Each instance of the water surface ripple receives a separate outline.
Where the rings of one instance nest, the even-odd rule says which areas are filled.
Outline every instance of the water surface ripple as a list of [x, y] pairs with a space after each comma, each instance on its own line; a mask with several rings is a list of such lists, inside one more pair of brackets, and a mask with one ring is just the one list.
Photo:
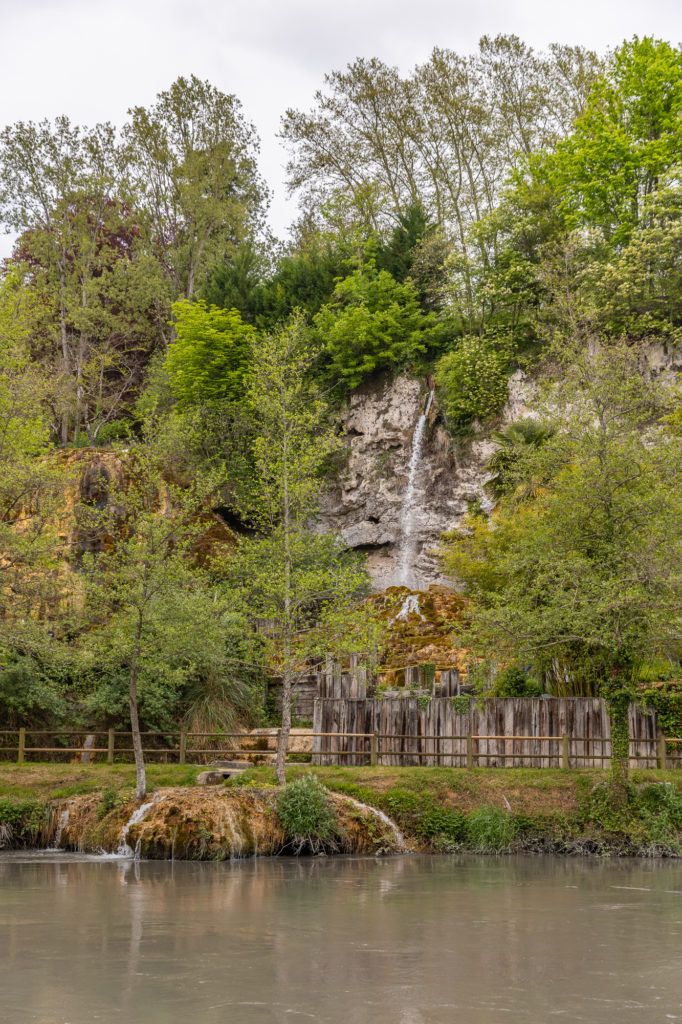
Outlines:
[[135, 1024], [194, 1024], [314, 1021], [338, 1024], [547, 1024], [555, 1019], [592, 1024], [652, 1024], [682, 1019], [682, 868], [676, 862], [597, 862], [536, 858], [418, 857], [254, 860], [221, 864], [135, 862], [50, 854], [0, 854], [0, 1016], [4, 1024], [77, 1024], [126, 1021]]

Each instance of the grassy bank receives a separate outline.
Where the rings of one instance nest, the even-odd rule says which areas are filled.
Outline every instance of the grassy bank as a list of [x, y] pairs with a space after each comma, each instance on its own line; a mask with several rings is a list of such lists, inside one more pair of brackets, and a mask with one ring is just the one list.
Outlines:
[[[607, 785], [607, 772], [518, 769], [381, 768], [347, 768], [325, 767], [314, 771], [329, 790], [350, 796], [385, 812], [395, 821], [415, 849], [437, 852], [465, 849], [487, 852], [531, 851], [569, 854], [676, 855], [682, 854], [682, 772], [641, 771], [634, 773], [629, 802], [625, 807], [616, 806]], [[125, 765], [42, 765], [0, 765], [0, 822], [11, 825], [15, 836], [28, 845], [37, 842], [51, 801], [73, 796], [98, 793], [113, 805], [117, 797], [129, 797], [134, 787], [134, 766]], [[170, 787], [192, 787], [200, 766], [151, 766], [147, 769], [149, 790]], [[258, 766], [225, 787], [264, 790], [275, 785], [274, 769]], [[310, 772], [309, 765], [291, 765], [287, 770], [288, 781]]]

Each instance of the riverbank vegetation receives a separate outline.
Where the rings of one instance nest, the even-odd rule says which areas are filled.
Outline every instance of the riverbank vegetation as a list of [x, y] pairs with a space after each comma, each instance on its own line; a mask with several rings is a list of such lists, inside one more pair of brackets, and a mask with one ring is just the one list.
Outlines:
[[[197, 769], [191, 766], [149, 766], [149, 789], [169, 795], [172, 821], [167, 820], [161, 804], [157, 804], [146, 834], [151, 856], [169, 855], [174, 831], [182, 824], [190, 857], [219, 858], [235, 853], [225, 832], [225, 822], [239, 820], [250, 806], [240, 799], [250, 793], [257, 799], [257, 817], [274, 814], [282, 852], [339, 852], [356, 848], [344, 834], [337, 814], [338, 800], [345, 796], [387, 815], [404, 836], [409, 849], [442, 854], [460, 850], [499, 854], [515, 852], [610, 856], [682, 856], [682, 785], [676, 772], [636, 771], [629, 785], [626, 807], [614, 799], [608, 772], [511, 769], [379, 768], [327, 768], [287, 767], [287, 787], [279, 788], [274, 768], [259, 767], [220, 787], [194, 787]], [[134, 767], [31, 765], [20, 768], [0, 766], [0, 824], [8, 845], [47, 846], [57, 817], [69, 806], [72, 811], [70, 842], [78, 846], [78, 819], [88, 830], [86, 848], [95, 850], [97, 837], [115, 847], [122, 828], [134, 807]], [[395, 840], [385, 823], [367, 824], [365, 810], [362, 828], [353, 841], [367, 852], [396, 852]], [[240, 826], [243, 835], [253, 835], [247, 819]], [[344, 810], [351, 827], [355, 804]], [[246, 844], [243, 855], [259, 852]], [[277, 850], [260, 847], [263, 855]], [[211, 821], [222, 837], [211, 832]]]
[[278, 774], [281, 783], [295, 681], [313, 658], [380, 652], [385, 624], [370, 602], [366, 561], [316, 520], [325, 487], [344, 475], [340, 410], [357, 390], [403, 371], [436, 380], [438, 416], [457, 454], [498, 427], [511, 376], [538, 384], [529, 427], [500, 433], [490, 468], [494, 513], [472, 504], [470, 520], [442, 547], [443, 566], [467, 596], [454, 641], [469, 651], [480, 690], [604, 695], [611, 706], [620, 805], [645, 811], [627, 789], [627, 705], [649, 690], [672, 717], [682, 672], [682, 467], [678, 450], [682, 418], [675, 354], [682, 328], [682, 51], [662, 40], [633, 38], [603, 58], [581, 47], [555, 45], [539, 54], [513, 36], [485, 37], [471, 57], [440, 49], [406, 76], [376, 60], [361, 59], [327, 77], [310, 111], [286, 111], [281, 132], [290, 152], [289, 182], [301, 201], [301, 216], [286, 245], [271, 238], [266, 226], [268, 190], [258, 171], [258, 139], [235, 97], [193, 77], [179, 78], [148, 107], [132, 107], [123, 126], [75, 127], [67, 118], [6, 126], [0, 133], [0, 221], [17, 235], [0, 286], [0, 725], [133, 729], [139, 800], [148, 788], [139, 732], [183, 726], [197, 733], [260, 721], [265, 676], [276, 671], [284, 681]]

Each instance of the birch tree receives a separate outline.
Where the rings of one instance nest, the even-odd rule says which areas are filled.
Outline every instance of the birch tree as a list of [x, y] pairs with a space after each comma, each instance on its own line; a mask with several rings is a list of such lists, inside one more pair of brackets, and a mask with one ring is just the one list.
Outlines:
[[251, 492], [242, 494], [241, 505], [262, 536], [242, 539], [235, 555], [228, 560], [227, 573], [231, 583], [241, 591], [247, 608], [259, 621], [270, 648], [271, 658], [282, 676], [282, 716], [276, 766], [278, 781], [285, 784], [284, 763], [291, 725], [292, 699], [295, 680], [310, 656], [331, 649], [340, 654], [345, 644], [363, 651], [375, 638], [371, 614], [357, 611], [357, 602], [368, 592], [369, 580], [361, 562], [346, 553], [340, 539], [316, 534], [311, 528], [321, 489], [323, 467], [341, 444], [328, 417], [326, 405], [310, 380], [309, 370], [315, 357], [301, 319], [295, 319], [271, 335], [260, 338], [253, 348], [253, 366], [246, 397], [254, 419], [253, 457], [254, 477]]

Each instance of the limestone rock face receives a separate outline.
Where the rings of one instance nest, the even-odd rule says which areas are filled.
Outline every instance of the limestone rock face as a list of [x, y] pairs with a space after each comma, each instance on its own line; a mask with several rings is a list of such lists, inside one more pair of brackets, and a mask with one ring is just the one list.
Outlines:
[[[472, 503], [479, 501], [484, 508], [492, 507], [484, 488], [487, 477], [485, 466], [495, 447], [488, 438], [455, 443], [441, 424], [437, 390], [429, 411], [414, 481], [414, 499], [407, 579], [401, 575], [401, 550], [406, 540], [407, 518], [405, 504], [414, 432], [428, 402], [429, 389], [428, 381], [402, 375], [394, 380], [367, 385], [353, 393], [344, 416], [347, 459], [335, 485], [324, 495], [320, 528], [338, 530], [351, 548], [365, 551], [376, 590], [403, 584], [417, 590], [444, 582], [435, 552], [441, 534], [458, 527]], [[527, 414], [527, 405], [534, 387], [520, 370], [510, 380], [510, 397], [501, 419], [507, 423]]]

